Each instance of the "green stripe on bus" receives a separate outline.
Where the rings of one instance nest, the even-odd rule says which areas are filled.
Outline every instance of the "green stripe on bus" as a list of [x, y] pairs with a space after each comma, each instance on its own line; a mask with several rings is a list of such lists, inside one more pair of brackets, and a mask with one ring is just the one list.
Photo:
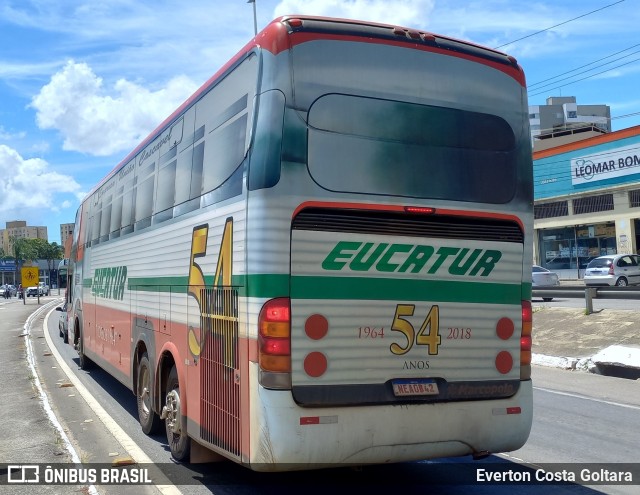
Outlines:
[[[401, 299], [405, 300], [505, 304], [517, 304], [531, 295], [531, 284], [484, 283], [472, 282], [353, 277], [289, 276], [285, 274], [257, 274], [246, 276], [233, 276], [232, 285], [237, 288], [241, 297], [271, 298], [276, 297], [287, 297], [290, 293], [290, 280], [293, 287], [291, 297], [302, 299], [337, 299], [376, 300]], [[144, 278], [129, 278], [128, 289], [138, 291], [186, 293], [188, 277], [148, 277]], [[212, 286], [213, 277], [205, 277], [206, 286]]]
[[[162, 292], [187, 293], [188, 277], [186, 276], [178, 276], [176, 277], [144, 277], [136, 278], [130, 277], [127, 281], [127, 286], [128, 290], [147, 292]], [[205, 280], [208, 285], [210, 281]]]
[[[247, 276], [241, 275], [232, 277], [232, 286], [237, 288], [240, 297], [256, 297], [267, 298], [288, 296], [289, 292], [289, 276], [284, 274], [258, 274], [256, 275]], [[162, 292], [183, 293], [187, 293], [188, 277], [185, 276], [181, 277], [149, 277], [129, 278], [127, 284], [128, 290], [147, 292]], [[205, 276], [205, 284], [208, 288], [213, 286], [213, 276]]]
[[522, 297], [522, 284], [485, 283], [439, 280], [441, 281], [402, 279], [346, 277], [293, 277], [291, 298], [300, 299], [346, 299], [369, 300], [404, 300], [504, 304], [520, 304]]

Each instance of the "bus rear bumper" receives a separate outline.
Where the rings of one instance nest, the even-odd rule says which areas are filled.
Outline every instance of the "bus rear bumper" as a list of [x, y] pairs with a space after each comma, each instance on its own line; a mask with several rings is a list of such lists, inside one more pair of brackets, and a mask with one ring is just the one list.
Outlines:
[[288, 391], [279, 392], [260, 390], [262, 405], [258, 414], [252, 415], [250, 468], [260, 471], [277, 471], [402, 462], [487, 453], [496, 453], [517, 450], [525, 444], [530, 432], [532, 421], [532, 381], [522, 381], [517, 394], [509, 399], [465, 401], [429, 404], [371, 406], [331, 408], [302, 408], [294, 403]]

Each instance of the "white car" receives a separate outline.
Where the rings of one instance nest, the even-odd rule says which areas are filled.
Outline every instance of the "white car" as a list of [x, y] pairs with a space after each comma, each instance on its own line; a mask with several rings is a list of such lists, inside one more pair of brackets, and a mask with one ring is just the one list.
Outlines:
[[[541, 288], [559, 286], [560, 284], [558, 274], [538, 265], [532, 265], [532, 288]], [[553, 297], [543, 297], [543, 301], [547, 302], [552, 301]]]
[[628, 254], [618, 254], [616, 255], [606, 255], [595, 258], [589, 262], [586, 268], [584, 276], [584, 283], [588, 286], [615, 286], [622, 287], [632, 285], [640, 284], [640, 261], [638, 255]]
[[27, 288], [26, 291], [26, 295], [27, 297], [31, 296], [38, 297], [40, 296], [49, 295], [49, 286], [41, 282], [36, 286], [32, 286]]

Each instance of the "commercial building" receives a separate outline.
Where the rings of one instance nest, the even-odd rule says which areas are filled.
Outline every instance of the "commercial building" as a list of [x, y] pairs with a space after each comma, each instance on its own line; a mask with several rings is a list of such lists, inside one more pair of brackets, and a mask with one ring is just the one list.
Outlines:
[[640, 125], [539, 151], [534, 151], [534, 262], [558, 272], [567, 279], [581, 276], [586, 265], [592, 258], [605, 254], [622, 253], [636, 253], [640, 247]]
[[550, 145], [546, 138], [552, 138], [556, 145], [559, 138], [565, 137], [569, 141], [574, 141], [577, 133], [589, 133], [576, 138], [581, 139], [603, 133], [611, 132], [611, 120], [610, 107], [602, 104], [592, 105], [578, 105], [574, 96], [561, 97], [548, 97], [545, 105], [529, 105], [529, 118], [534, 152], [546, 148]]

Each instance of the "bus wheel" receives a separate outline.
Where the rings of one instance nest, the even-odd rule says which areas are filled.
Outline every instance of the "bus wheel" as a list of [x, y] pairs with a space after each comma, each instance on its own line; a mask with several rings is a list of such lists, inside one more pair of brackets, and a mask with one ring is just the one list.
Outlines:
[[84, 342], [83, 333], [81, 329], [79, 331], [79, 335], [77, 347], [79, 359], [79, 365], [81, 369], [85, 370], [90, 369], [91, 365], [90, 359], [85, 355], [84, 350]]
[[139, 421], [143, 432], [148, 435], [158, 432], [161, 425], [160, 416], [153, 411], [151, 392], [152, 387], [151, 378], [151, 370], [147, 354], [143, 353], [138, 366], [136, 396], [137, 394], [137, 404]]
[[161, 418], [165, 419], [165, 425], [168, 443], [172, 456], [179, 461], [186, 461], [189, 459], [190, 447], [190, 440], [187, 434], [186, 421], [186, 417], [182, 415], [181, 410], [178, 375], [175, 365], [171, 369], [168, 379], [166, 390], [166, 404], [163, 409]]

